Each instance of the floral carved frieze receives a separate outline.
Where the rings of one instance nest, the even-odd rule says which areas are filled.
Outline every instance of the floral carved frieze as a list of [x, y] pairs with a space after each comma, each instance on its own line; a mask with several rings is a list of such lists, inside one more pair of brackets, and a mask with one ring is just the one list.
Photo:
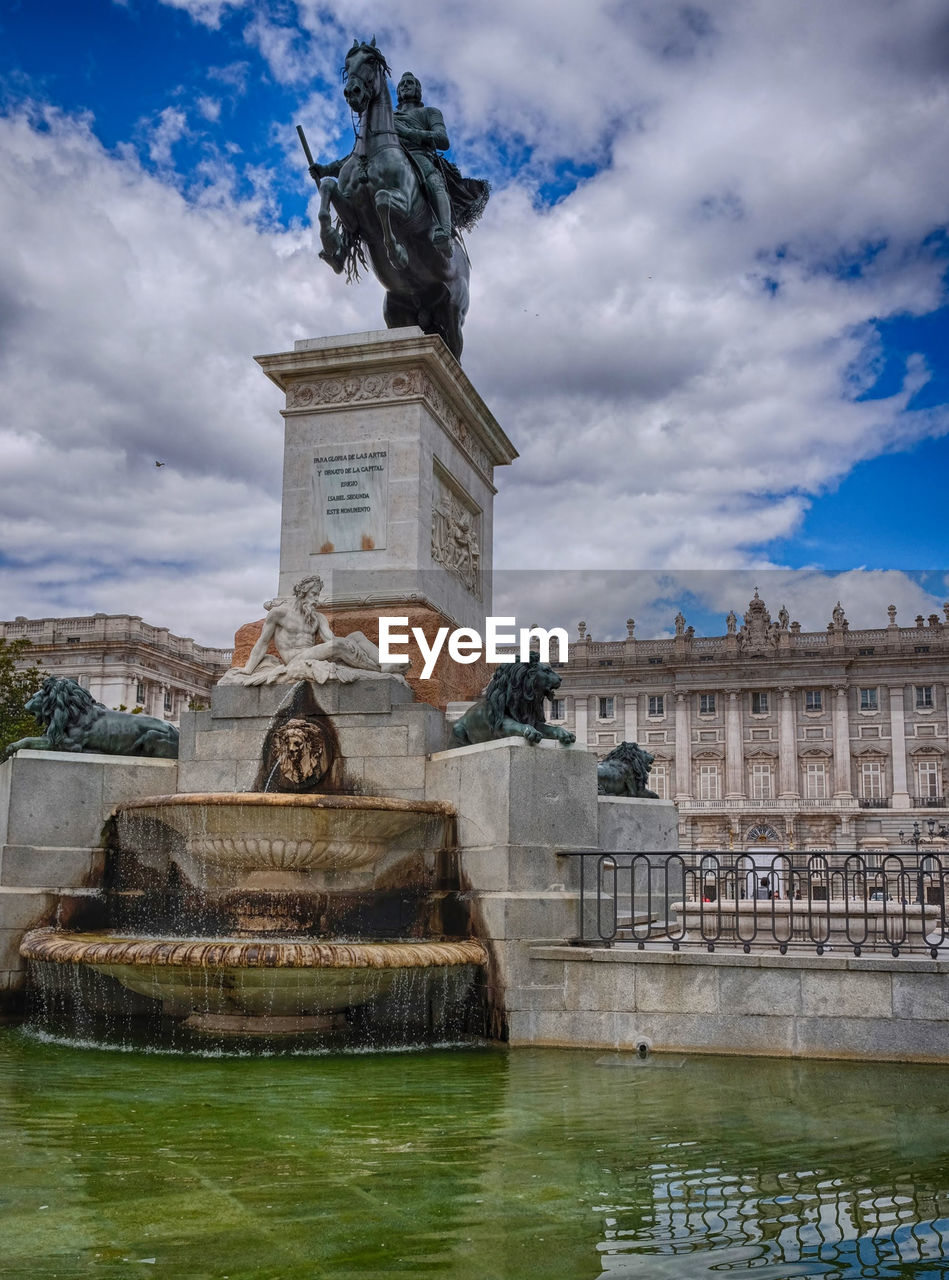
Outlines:
[[486, 480], [492, 482], [493, 470], [491, 459], [460, 415], [451, 406], [431, 379], [420, 369], [311, 378], [292, 383], [287, 390], [287, 409], [317, 409], [354, 404], [371, 404], [418, 398], [425, 400], [433, 413]]

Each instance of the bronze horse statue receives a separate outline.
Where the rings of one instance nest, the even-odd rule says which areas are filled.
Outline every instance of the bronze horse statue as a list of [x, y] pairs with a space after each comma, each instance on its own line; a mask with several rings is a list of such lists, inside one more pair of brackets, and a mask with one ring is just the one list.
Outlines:
[[441, 234], [418, 167], [400, 140], [387, 81], [389, 66], [373, 40], [370, 44], [355, 42], [344, 60], [344, 98], [359, 121], [355, 149], [346, 157], [327, 166], [313, 164], [302, 130], [298, 130], [321, 196], [319, 217], [322, 258], [338, 273], [345, 271], [349, 280], [358, 278], [358, 268], [368, 263], [386, 291], [383, 312], [387, 328], [417, 325], [427, 334], [440, 334], [456, 358], [460, 358], [463, 344], [462, 329], [469, 302], [469, 260], [457, 228], [469, 228], [482, 212], [489, 190], [487, 182], [463, 178], [443, 157], [435, 157], [454, 194], [466, 186], [458, 202], [452, 200], [452, 236]]

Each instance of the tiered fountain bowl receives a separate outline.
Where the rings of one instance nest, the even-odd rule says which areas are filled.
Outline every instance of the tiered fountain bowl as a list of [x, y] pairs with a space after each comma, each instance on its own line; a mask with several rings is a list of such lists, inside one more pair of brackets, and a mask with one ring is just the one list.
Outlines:
[[[267, 1037], [335, 1031], [354, 1021], [364, 1028], [372, 1021], [366, 1007], [384, 1005], [389, 1022], [401, 1004], [410, 1010], [412, 1024], [436, 1020], [444, 1010], [463, 1007], [477, 974], [488, 960], [482, 943], [470, 937], [332, 938], [295, 933], [273, 905], [283, 896], [295, 904], [313, 895], [321, 902], [362, 896], [371, 905], [377, 884], [396, 884], [437, 878], [436, 857], [450, 847], [453, 812], [445, 803], [370, 797], [234, 793], [159, 797], [119, 808], [115, 816], [122, 856], [152, 860], [152, 874], [164, 856], [194, 901], [225, 901], [235, 893], [263, 929], [249, 936], [207, 937], [188, 929], [188, 917], [174, 920], [174, 930], [69, 932], [53, 928], [37, 929], [25, 936], [20, 953], [32, 963], [40, 988], [68, 992], [77, 971], [112, 980], [159, 1012], [162, 1019], [201, 1033]], [[269, 919], [281, 922], [270, 931]]]
[[288, 889], [328, 884], [353, 887], [370, 881], [382, 862], [435, 852], [446, 844], [446, 830], [455, 815], [449, 804], [382, 797], [254, 793], [213, 793], [164, 796], [122, 806], [116, 813], [119, 844], [135, 850], [143, 828], [154, 841], [156, 823], [181, 837], [169, 853], [191, 883], [206, 888]]

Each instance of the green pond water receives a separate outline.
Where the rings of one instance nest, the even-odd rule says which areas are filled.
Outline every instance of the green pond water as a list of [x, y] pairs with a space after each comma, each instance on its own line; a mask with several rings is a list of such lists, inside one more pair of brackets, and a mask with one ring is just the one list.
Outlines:
[[8, 1027], [0, 1035], [0, 1277], [136, 1277], [209, 1279], [422, 1276], [484, 1280], [698, 1277], [949, 1277], [949, 1070], [936, 1067], [653, 1056], [645, 1061], [603, 1052], [486, 1048], [446, 1049], [420, 1052], [256, 1058], [180, 1056], [65, 1047]]

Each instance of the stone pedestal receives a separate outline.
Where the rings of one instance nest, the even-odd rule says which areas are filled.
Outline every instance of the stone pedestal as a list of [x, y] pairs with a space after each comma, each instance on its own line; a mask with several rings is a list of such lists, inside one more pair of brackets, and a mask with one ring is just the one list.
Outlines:
[[[642, 912], [658, 918], [668, 918], [670, 903], [684, 892], [682, 859], [676, 855], [678, 848], [678, 824], [674, 802], [655, 799], [598, 796], [599, 835], [598, 848], [605, 853], [629, 853], [645, 855], [635, 866], [631, 885], [632, 897], [619, 900], [617, 910], [620, 917], [632, 919]], [[595, 920], [584, 921], [588, 936], [595, 937]], [[623, 886], [629, 885], [628, 874]]]
[[176, 791], [177, 761], [97, 754], [24, 750], [0, 765], [0, 1018], [19, 1009], [25, 984], [25, 964], [19, 956], [19, 944], [26, 930], [45, 923], [95, 927], [105, 858], [105, 823], [118, 804]]
[[[346, 684], [335, 682], [311, 687], [312, 709], [331, 722], [340, 756], [338, 769], [320, 783], [319, 790], [414, 800], [424, 799], [425, 756], [446, 746], [450, 732], [443, 715], [432, 707], [417, 700], [398, 677], [383, 677]], [[218, 685], [212, 692], [210, 709], [182, 715], [178, 770], [178, 792], [185, 793], [258, 791], [265, 739], [279, 712], [294, 697], [295, 685], [252, 686]]]
[[577, 933], [579, 864], [566, 855], [572, 850], [596, 848], [598, 827], [595, 756], [578, 744], [569, 748], [548, 740], [532, 746], [519, 736], [432, 754], [426, 768], [426, 798], [447, 801], [456, 809], [462, 887], [470, 891], [473, 915], [482, 938], [489, 943], [493, 960], [488, 984], [495, 1034], [502, 1034], [508, 1012], [544, 995], [534, 990], [529, 951], [531, 941], [566, 938]]
[[[324, 580], [326, 605], [340, 633], [358, 627], [375, 639], [379, 614], [412, 615], [412, 624], [429, 631], [440, 625], [482, 628], [491, 608], [494, 468], [514, 461], [516, 451], [442, 340], [412, 328], [298, 341], [292, 352], [257, 357], [259, 365], [287, 396], [279, 592], [286, 595], [301, 578], [318, 573]], [[478, 692], [484, 673], [455, 669], [468, 686], [434, 702]]]

